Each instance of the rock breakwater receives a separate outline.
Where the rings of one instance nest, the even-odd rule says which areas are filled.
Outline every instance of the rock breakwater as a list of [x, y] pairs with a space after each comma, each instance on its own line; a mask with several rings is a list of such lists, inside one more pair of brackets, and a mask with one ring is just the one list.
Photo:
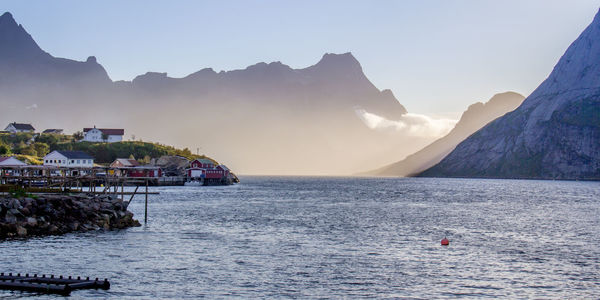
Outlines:
[[0, 196], [0, 239], [15, 237], [50, 235], [56, 235], [71, 232], [81, 232], [104, 229], [104, 230], [119, 229], [137, 226], [141, 226], [139, 222], [133, 218], [133, 213], [127, 210], [128, 202], [109, 195], [94, 196], [83, 194], [79, 195], [32, 195], [25, 197]]

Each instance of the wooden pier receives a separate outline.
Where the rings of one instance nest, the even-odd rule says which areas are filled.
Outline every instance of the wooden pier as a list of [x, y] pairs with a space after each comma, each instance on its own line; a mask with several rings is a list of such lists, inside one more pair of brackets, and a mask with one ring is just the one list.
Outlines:
[[82, 289], [102, 289], [107, 290], [111, 287], [108, 279], [100, 280], [97, 278], [91, 279], [87, 276], [85, 280], [80, 277], [75, 278], [71, 276], [66, 277], [50, 275], [51, 276], [33, 274], [33, 276], [26, 274], [22, 277], [20, 273], [15, 275], [11, 273], [5, 275], [5, 273], [0, 273], [0, 289], [9, 290], [17, 290], [44, 293], [50, 293], [68, 296], [73, 290]]
[[[0, 166], [0, 193], [9, 193], [19, 189], [32, 194], [65, 193], [80, 193], [98, 195], [110, 195], [125, 201], [129, 195], [128, 204], [133, 200], [135, 195], [145, 195], [145, 205], [144, 222], [147, 223], [148, 195], [155, 195], [160, 193], [148, 191], [150, 183], [157, 181], [157, 178], [148, 176], [149, 172], [154, 168], [147, 169], [136, 167], [144, 172], [144, 176], [127, 177], [127, 167], [104, 167], [82, 168], [29, 165], [25, 166]], [[124, 186], [136, 186], [134, 192], [124, 192]], [[140, 186], [146, 189], [138, 191]]]

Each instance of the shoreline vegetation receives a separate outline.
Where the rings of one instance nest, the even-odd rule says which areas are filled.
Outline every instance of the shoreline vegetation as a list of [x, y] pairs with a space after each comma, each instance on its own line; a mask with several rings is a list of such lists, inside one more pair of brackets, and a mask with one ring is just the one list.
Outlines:
[[75, 195], [63, 194], [35, 194], [28, 194], [21, 190], [14, 190], [6, 195], [0, 195], [0, 240], [11, 238], [22, 238], [36, 236], [58, 235], [73, 232], [84, 232], [98, 230], [113, 230], [141, 226], [139, 222], [133, 218], [133, 213], [127, 210], [128, 202], [109, 195], [95, 195], [79, 194]]
[[209, 159], [218, 165], [217, 161], [205, 155], [194, 154], [187, 148], [179, 149], [175, 147], [153, 142], [136, 141], [106, 142], [91, 142], [79, 141], [80, 134], [76, 133], [72, 135], [59, 134], [15, 133], [0, 133], [0, 156], [13, 156], [20, 160], [33, 165], [39, 165], [43, 164], [42, 158], [47, 154], [55, 150], [78, 151], [82, 151], [87, 153], [94, 157], [95, 163], [99, 164], [108, 165], [117, 158], [129, 157], [137, 160], [141, 163], [146, 164], [150, 163], [151, 159], [155, 159], [164, 156], [179, 156], [184, 157], [189, 160], [200, 159]]

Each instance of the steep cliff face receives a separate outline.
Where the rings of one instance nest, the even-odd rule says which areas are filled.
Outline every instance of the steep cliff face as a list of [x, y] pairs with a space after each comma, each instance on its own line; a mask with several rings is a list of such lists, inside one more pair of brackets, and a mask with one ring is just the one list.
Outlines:
[[373, 171], [363, 173], [363, 175], [384, 176], [409, 176], [417, 174], [429, 168], [438, 163], [456, 147], [456, 145], [473, 133], [495, 119], [513, 110], [519, 106], [525, 98], [520, 94], [512, 92], [508, 92], [494, 95], [488, 102], [484, 103], [478, 102], [469, 106], [469, 108], [464, 112], [459, 121], [451, 132], [415, 153], [400, 161]]
[[58, 84], [65, 86], [69, 85], [73, 88], [83, 85], [87, 87], [91, 85], [106, 85], [112, 83], [103, 67], [96, 62], [96, 58], [91, 55], [85, 62], [81, 62], [68, 59], [54, 57], [41, 49], [21, 25], [17, 24], [12, 15], [8, 12], [0, 15], [0, 85], [5, 89], [19, 89], [24, 86], [28, 88], [40, 86], [54, 86]]
[[600, 16], [598, 13], [593, 21], [570, 46], [555, 67], [550, 75], [523, 103], [519, 108], [486, 126], [458, 145], [455, 150], [437, 165], [423, 172], [420, 176], [514, 178], [581, 179], [600, 179]]

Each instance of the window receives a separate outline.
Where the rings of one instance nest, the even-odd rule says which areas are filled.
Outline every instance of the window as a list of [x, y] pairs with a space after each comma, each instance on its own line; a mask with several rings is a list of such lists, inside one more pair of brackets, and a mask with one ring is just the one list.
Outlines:
[[75, 160], [71, 160], [71, 164], [74, 164], [75, 162]]

